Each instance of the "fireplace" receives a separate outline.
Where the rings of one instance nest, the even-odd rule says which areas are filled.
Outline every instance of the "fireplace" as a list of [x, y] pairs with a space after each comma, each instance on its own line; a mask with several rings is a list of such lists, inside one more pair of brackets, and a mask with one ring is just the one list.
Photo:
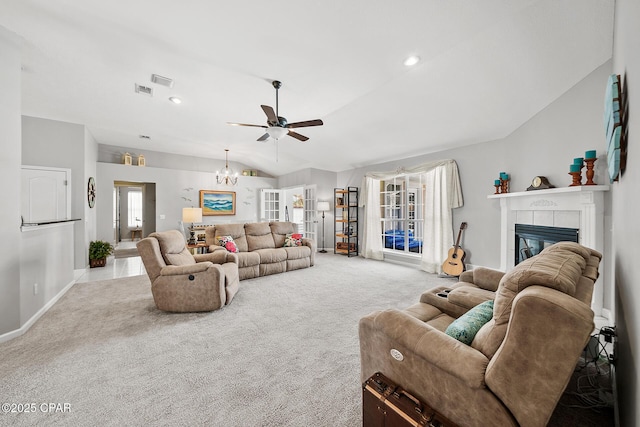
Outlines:
[[515, 223], [515, 254], [514, 265], [515, 265], [539, 253], [545, 248], [555, 243], [562, 241], [579, 242], [579, 229], [575, 228], [541, 226], [537, 225], [521, 224]]
[[[561, 240], [572, 240], [605, 254], [600, 264], [600, 274], [593, 291], [592, 306], [597, 318], [601, 316], [607, 319], [605, 324], [611, 324], [614, 317], [610, 307], [604, 308], [605, 290], [609, 301], [614, 301], [615, 297], [612, 286], [608, 285], [607, 255], [604, 251], [604, 193], [610, 189], [607, 185], [584, 185], [540, 190], [489, 195], [488, 199], [496, 199], [500, 201], [501, 228], [500, 233], [500, 270], [507, 271], [519, 262], [517, 256], [524, 247], [523, 238], [516, 238], [516, 226], [520, 225], [579, 230], [574, 237]], [[541, 240], [537, 237], [527, 241], [527, 244]], [[539, 249], [543, 249], [546, 243], [541, 243]]]

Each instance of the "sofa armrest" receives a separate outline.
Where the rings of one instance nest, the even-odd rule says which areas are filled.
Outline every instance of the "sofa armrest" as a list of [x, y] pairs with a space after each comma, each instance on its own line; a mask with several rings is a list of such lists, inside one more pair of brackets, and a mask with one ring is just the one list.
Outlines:
[[209, 262], [200, 262], [200, 263], [178, 266], [171, 265], [163, 267], [160, 272], [160, 276], [174, 276], [192, 274], [206, 271], [210, 267], [214, 265], [213, 263]]
[[229, 253], [226, 249], [222, 248], [222, 250], [218, 250], [204, 254], [194, 254], [193, 256], [197, 263], [205, 262], [208, 261], [215, 264], [223, 264], [227, 262], [227, 254]]
[[[398, 347], [407, 349], [415, 355], [450, 375], [457, 378], [470, 388], [485, 388], [484, 376], [489, 359], [477, 350], [462, 343], [407, 313], [393, 309], [373, 313], [360, 320], [360, 334], [361, 346], [377, 345], [369, 340], [368, 331], [375, 330], [385, 336], [392, 342], [397, 343]], [[388, 348], [386, 354], [392, 349]]]
[[312, 239], [307, 238], [303, 238], [301, 241], [303, 246], [305, 246], [309, 247], [311, 251], [310, 258], [310, 266], [314, 266], [315, 261], [316, 245], [315, 241]]
[[483, 289], [495, 292], [505, 272], [484, 267], [477, 267], [473, 269], [463, 272], [459, 277], [459, 282], [471, 283]]
[[227, 252], [226, 261], [226, 263], [234, 263], [238, 265], [239, 265], [239, 260], [238, 253], [235, 253]]
[[301, 241], [303, 246], [307, 246], [311, 248], [313, 252], [314, 250], [315, 252], [316, 244], [315, 246], [315, 241], [312, 239], [306, 238], [302, 238], [302, 240]]
[[588, 341], [594, 327], [593, 312], [589, 306], [564, 293], [542, 286], [533, 285], [519, 293], [514, 300], [506, 336], [487, 369], [486, 380], [487, 385], [511, 411], [516, 419], [522, 424], [535, 425], [546, 425], [574, 370], [581, 353]]

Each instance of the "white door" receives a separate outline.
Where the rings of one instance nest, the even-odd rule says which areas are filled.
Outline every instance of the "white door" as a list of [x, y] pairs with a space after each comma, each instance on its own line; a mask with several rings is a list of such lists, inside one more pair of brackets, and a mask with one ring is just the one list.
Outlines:
[[304, 187], [304, 229], [305, 235], [304, 237], [312, 239], [318, 243], [317, 236], [318, 236], [317, 229], [318, 220], [317, 219], [317, 210], [316, 187], [317, 186], [313, 185]]
[[66, 169], [47, 168], [23, 166], [21, 175], [22, 177], [22, 186], [21, 211], [24, 222], [35, 222], [70, 219], [70, 188], [69, 184], [71, 177], [71, 171]]

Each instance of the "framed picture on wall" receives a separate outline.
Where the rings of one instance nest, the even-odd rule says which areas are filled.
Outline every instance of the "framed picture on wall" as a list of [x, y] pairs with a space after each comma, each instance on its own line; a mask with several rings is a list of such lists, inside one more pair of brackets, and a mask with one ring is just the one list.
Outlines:
[[206, 216], [219, 215], [235, 215], [236, 211], [236, 193], [231, 191], [200, 190], [200, 206], [202, 210], [202, 214]]

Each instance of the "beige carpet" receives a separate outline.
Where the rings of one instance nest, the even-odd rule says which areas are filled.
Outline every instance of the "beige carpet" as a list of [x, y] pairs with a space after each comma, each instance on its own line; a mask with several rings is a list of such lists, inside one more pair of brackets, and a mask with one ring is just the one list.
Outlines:
[[[290, 426], [361, 426], [361, 396], [357, 323], [362, 316], [378, 309], [407, 307], [417, 301], [421, 292], [440, 283], [451, 284], [452, 280], [394, 264], [328, 254], [317, 258], [317, 265], [311, 268], [241, 282], [241, 289], [231, 304], [220, 311], [200, 314], [168, 314], [155, 309], [146, 276], [77, 284], [24, 335], [0, 345], [0, 394], [3, 402], [36, 403], [37, 413], [0, 413], [0, 425], [58, 425], [62, 426], [123, 425]], [[69, 412], [42, 413], [41, 403], [69, 404]]]

